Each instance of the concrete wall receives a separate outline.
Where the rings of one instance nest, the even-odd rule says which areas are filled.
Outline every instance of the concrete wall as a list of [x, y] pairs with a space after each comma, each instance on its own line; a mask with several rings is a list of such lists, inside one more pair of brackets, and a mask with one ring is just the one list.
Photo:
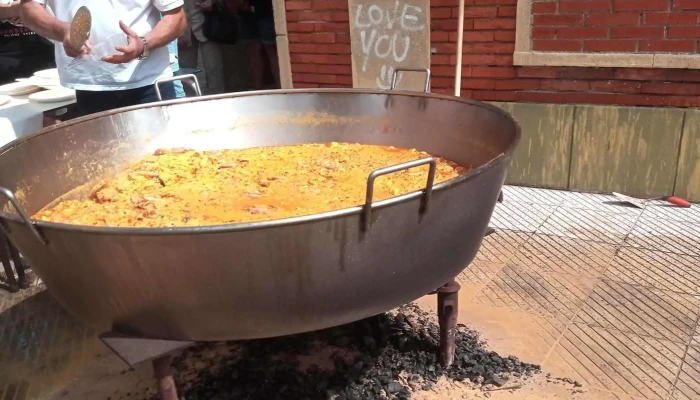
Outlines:
[[512, 114], [521, 125], [523, 138], [514, 158], [507, 182], [511, 184], [595, 192], [608, 192], [615, 191], [642, 197], [651, 197], [675, 194], [700, 202], [700, 110], [689, 110], [670, 108], [655, 108], [519, 103], [493, 103]]

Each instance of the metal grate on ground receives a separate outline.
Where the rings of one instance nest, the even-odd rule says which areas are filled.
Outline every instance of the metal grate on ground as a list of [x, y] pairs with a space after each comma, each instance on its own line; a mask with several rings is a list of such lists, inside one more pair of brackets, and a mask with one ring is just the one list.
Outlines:
[[[460, 314], [461, 322], [477, 326], [496, 351], [509, 351], [530, 361], [541, 363], [545, 371], [579, 380], [589, 385], [622, 398], [659, 399], [700, 399], [700, 206], [683, 209], [658, 201], [648, 202], [643, 210], [619, 202], [614, 196], [509, 186], [504, 188], [504, 203], [498, 204], [491, 223], [499, 230], [495, 236], [487, 239], [477, 259], [489, 262], [488, 274], [481, 274], [477, 291], [469, 294]], [[474, 277], [468, 269], [460, 279], [468, 280]]]
[[21, 400], [38, 398], [47, 393], [55, 392], [72, 379], [85, 362], [94, 353], [95, 332], [87, 328], [61, 308], [41, 283], [37, 283], [30, 288], [13, 294], [0, 290], [0, 400]]

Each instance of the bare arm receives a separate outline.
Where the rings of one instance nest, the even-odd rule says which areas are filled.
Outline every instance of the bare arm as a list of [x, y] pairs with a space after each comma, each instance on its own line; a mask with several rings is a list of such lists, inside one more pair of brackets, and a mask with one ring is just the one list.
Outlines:
[[186, 18], [183, 7], [179, 7], [169, 11], [163, 12], [163, 17], [156, 25], [153, 30], [146, 35], [145, 38], [148, 44], [149, 50], [151, 50], [166, 46], [171, 42], [183, 34], [186, 28]]
[[[186, 26], [186, 17], [182, 6], [164, 13], [162, 18], [150, 32], [145, 35], [149, 51], [164, 47], [184, 33]], [[128, 35], [128, 44], [125, 46], [117, 46], [116, 50], [122, 54], [115, 54], [106, 56], [102, 58], [103, 61], [115, 64], [127, 63], [139, 57], [144, 51], [144, 46], [143, 42], [136, 33], [122, 22], [120, 22], [120, 27]]]
[[50, 14], [43, 5], [37, 3], [30, 0], [22, 0], [21, 9], [21, 17], [25, 26], [42, 36], [62, 43], [69, 34], [69, 23], [60, 21]]

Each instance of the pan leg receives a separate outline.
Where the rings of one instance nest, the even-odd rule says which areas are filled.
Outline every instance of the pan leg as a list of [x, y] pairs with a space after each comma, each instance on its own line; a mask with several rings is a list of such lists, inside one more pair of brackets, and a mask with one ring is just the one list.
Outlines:
[[7, 242], [10, 253], [10, 256], [14, 264], [16, 272], [18, 276], [18, 284], [21, 289], [25, 289], [29, 287], [29, 283], [26, 276], [25, 272], [25, 268], [24, 264], [16, 247], [8, 239]]
[[171, 356], [166, 354], [152, 361], [155, 376], [158, 386], [158, 392], [160, 400], [179, 400], [174, 380], [172, 375], [171, 362]]
[[5, 235], [0, 231], [0, 261], [3, 265], [5, 272], [8, 286], [8, 290], [13, 293], [19, 291], [19, 287], [10, 261], [10, 250], [8, 246], [9, 242]]
[[502, 203], [504, 199], [502, 190], [499, 194], [498, 200], [496, 200], [500, 203]]
[[440, 331], [440, 360], [443, 366], [447, 367], [451, 366], [454, 361], [456, 347], [455, 336], [457, 324], [458, 308], [458, 294], [460, 287], [455, 278], [437, 290], [438, 303], [438, 315]]
[[160, 400], [178, 400], [177, 391], [172, 373], [171, 364], [171, 357], [170, 353], [179, 350], [186, 348], [194, 344], [194, 342], [153, 339], [136, 337], [114, 332], [110, 332], [99, 335], [100, 340], [118, 356], [129, 365], [133, 366], [142, 362], [152, 360], [153, 369], [158, 386], [158, 392]]

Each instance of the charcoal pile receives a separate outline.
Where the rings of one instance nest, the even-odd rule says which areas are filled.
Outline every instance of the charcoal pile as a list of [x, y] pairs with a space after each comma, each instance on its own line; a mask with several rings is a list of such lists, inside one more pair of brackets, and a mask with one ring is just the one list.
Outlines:
[[476, 385], [502, 386], [512, 377], [527, 377], [540, 371], [539, 366], [524, 363], [513, 357], [502, 357], [493, 351], [488, 351], [476, 332], [462, 325], [458, 327], [455, 363], [449, 368], [442, 368], [437, 355], [439, 348], [439, 328], [428, 315], [415, 306], [409, 305], [397, 310], [354, 323], [320, 331], [285, 337], [241, 342], [204, 343], [188, 349], [173, 361], [181, 396], [187, 400], [355, 400], [378, 399], [410, 399], [413, 392], [430, 389], [443, 377], [461, 382], [467, 380]]

